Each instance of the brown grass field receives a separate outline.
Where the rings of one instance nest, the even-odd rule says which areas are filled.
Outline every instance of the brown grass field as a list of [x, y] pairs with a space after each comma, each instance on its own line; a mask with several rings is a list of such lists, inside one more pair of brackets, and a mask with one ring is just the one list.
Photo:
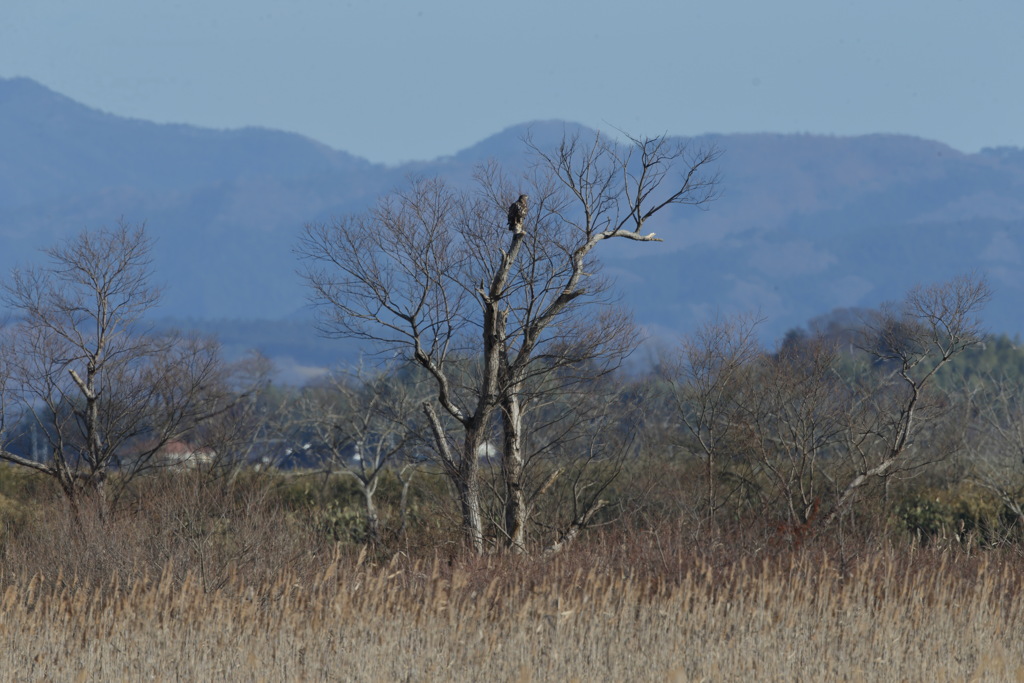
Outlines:
[[922, 544], [896, 536], [786, 538], [775, 527], [741, 524], [712, 540], [677, 521], [632, 528], [624, 522], [587, 531], [571, 548], [555, 556], [471, 555], [459, 550], [448, 529], [427, 530], [375, 550], [324, 536], [321, 528], [258, 487], [228, 496], [202, 487], [160, 485], [108, 516], [73, 515], [60, 501], [30, 490], [35, 504], [9, 517], [0, 530], [0, 681], [1024, 681], [1024, 558], [1018, 543], [986, 547], [954, 540]]
[[62, 579], [24, 578], [7, 582], [0, 605], [0, 667], [5, 680], [44, 681], [331, 681], [662, 681], [966, 681], [1024, 681], [1024, 629], [1019, 562], [925, 553], [917, 559], [880, 555], [845, 569], [811, 552], [781, 560], [743, 561], [720, 570], [701, 560], [657, 579], [568, 566], [573, 557], [548, 560], [481, 558], [450, 569], [445, 562], [406, 563], [400, 557], [379, 566], [336, 558], [311, 581], [285, 571], [274, 581], [254, 586], [235, 577], [209, 592], [193, 572], [176, 581], [173, 571], [129, 585], [86, 586]]

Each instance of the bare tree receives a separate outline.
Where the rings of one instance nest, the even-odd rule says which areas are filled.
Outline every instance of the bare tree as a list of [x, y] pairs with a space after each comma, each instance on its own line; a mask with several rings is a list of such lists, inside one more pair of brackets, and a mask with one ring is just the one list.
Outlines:
[[836, 372], [837, 353], [834, 344], [817, 337], [788, 340], [773, 354], [762, 348], [754, 334], [759, 319], [747, 316], [710, 321], [684, 340], [679, 355], [662, 360], [662, 376], [668, 379], [683, 434], [680, 444], [688, 451], [704, 458], [706, 520], [714, 526], [716, 509], [740, 495], [765, 513], [782, 511], [792, 529], [808, 523], [835, 486], [827, 463], [834, 462], [847, 441], [852, 402], [846, 386]]
[[970, 478], [996, 495], [1006, 510], [1012, 513], [1018, 531], [1024, 527], [1024, 383], [1018, 378], [985, 377], [982, 388], [971, 393], [969, 403], [972, 416], [965, 447], [970, 455], [969, 472]]
[[8, 407], [32, 418], [47, 439], [52, 457], [43, 463], [3, 449], [0, 458], [53, 476], [73, 502], [83, 490], [102, 493], [110, 470], [118, 467], [126, 479], [145, 465], [162, 446], [221, 409], [227, 398], [218, 345], [208, 340], [177, 335], [153, 335], [145, 329], [143, 316], [157, 304], [161, 292], [150, 284], [150, 242], [142, 228], [121, 224], [112, 229], [85, 231], [65, 243], [45, 250], [47, 264], [15, 270], [2, 295], [17, 317], [5, 339], [10, 371], [8, 383], [17, 397]]
[[741, 396], [737, 418], [747, 431], [746, 451], [764, 492], [763, 505], [783, 508], [790, 529], [800, 529], [813, 522], [823, 500], [834, 492], [835, 486], [831, 464], [840, 459], [848, 438], [855, 403], [845, 384], [836, 372], [837, 353], [833, 344], [819, 338], [811, 338], [798, 345], [784, 346], [776, 354], [764, 354], [755, 363], [750, 376], [751, 385]]
[[948, 406], [935, 384], [936, 374], [956, 356], [983, 340], [983, 331], [978, 313], [990, 298], [991, 292], [986, 280], [973, 276], [960, 276], [946, 282], [912, 289], [899, 306], [885, 306], [863, 327], [860, 346], [875, 362], [876, 372], [871, 375], [873, 386], [858, 388], [858, 393], [872, 405], [858, 413], [868, 419], [855, 431], [849, 445], [849, 456], [854, 473], [840, 490], [836, 503], [826, 521], [830, 525], [847, 507], [860, 488], [872, 481], [887, 477], [909, 461], [916, 441], [924, 435], [926, 427], [944, 415]]
[[410, 469], [417, 464], [409, 454], [418, 432], [415, 416], [420, 412], [420, 401], [407, 385], [393, 373], [381, 372], [370, 375], [361, 371], [350, 374], [340, 372], [304, 388], [296, 399], [295, 409], [299, 418], [297, 426], [309, 441], [310, 450], [322, 453], [329, 468], [337, 468], [355, 480], [363, 496], [366, 538], [371, 544], [380, 541], [381, 525], [375, 497], [383, 473], [391, 467], [401, 474], [404, 498], [407, 492]]
[[[504, 534], [511, 549], [524, 550], [526, 503], [523, 491], [523, 401], [531, 378], [569, 367], [582, 367], [595, 358], [616, 359], [636, 345], [638, 339], [620, 314], [586, 314], [587, 309], [607, 310], [593, 252], [600, 243], [615, 238], [644, 242], [659, 241], [654, 233], [644, 232], [648, 220], [667, 207], [683, 204], [702, 206], [713, 200], [718, 178], [708, 171], [718, 154], [714, 149], [693, 150], [665, 138], [632, 138], [623, 146], [596, 134], [592, 141], [570, 136], [553, 152], [530, 146], [535, 164], [527, 176], [513, 184], [493, 165], [480, 168], [475, 191], [456, 191], [439, 180], [415, 181], [409, 189], [384, 197], [370, 213], [324, 225], [308, 225], [298, 248], [324, 333], [370, 340], [383, 352], [423, 366], [435, 385], [436, 399], [424, 405], [438, 458], [457, 489], [467, 544], [479, 553], [483, 548], [484, 536], [480, 505], [480, 458], [500, 415], [507, 496]], [[531, 197], [526, 218], [517, 216], [517, 230], [507, 231], [509, 202], [521, 194]]]
[[678, 352], [664, 355], [659, 364], [661, 377], [668, 382], [669, 396], [685, 434], [679, 445], [704, 458], [706, 520], [714, 527], [716, 510], [723, 503], [718, 489], [719, 469], [722, 460], [736, 452], [744, 432], [739, 416], [742, 394], [750, 385], [755, 360], [764, 353], [756, 336], [756, 327], [762, 320], [749, 316], [712, 320], [684, 339]]
[[706, 494], [710, 520], [715, 506], [729, 497], [718, 491], [714, 463], [730, 460], [723, 469], [762, 511], [781, 506], [791, 529], [807, 529], [820, 509], [827, 510], [826, 527], [848, 508], [857, 492], [873, 481], [882, 482], [944, 456], [958, 441], [950, 417], [954, 402], [937, 385], [936, 376], [953, 358], [982, 339], [977, 312], [990, 296], [985, 281], [972, 277], [960, 277], [945, 283], [912, 289], [900, 305], [888, 305], [868, 316], [857, 332], [860, 348], [841, 356], [833, 338], [790, 336], [775, 354], [763, 351], [753, 337], [754, 324], [748, 320], [714, 321], [686, 340], [679, 355], [662, 363], [664, 374], [669, 379], [688, 450], [703, 455], [708, 480]]
[[[483, 480], [490, 495], [485, 506], [485, 516], [505, 543], [517, 551], [522, 549], [511, 545], [513, 533], [519, 532], [524, 541], [532, 535], [544, 541], [546, 552], [556, 552], [569, 544], [589, 525], [606, 505], [605, 492], [616, 480], [627, 458], [635, 456], [640, 410], [635, 387], [591, 364], [578, 368], [566, 368], [533, 377], [523, 386], [519, 402], [522, 409], [517, 453], [522, 458], [519, 469], [512, 473], [509, 458], [501, 458], [500, 466], [487, 469]], [[507, 418], [503, 415], [499, 426], [505, 427]], [[515, 495], [521, 496], [518, 501], [509, 501]], [[511, 510], [518, 514], [518, 518], [510, 517]]]

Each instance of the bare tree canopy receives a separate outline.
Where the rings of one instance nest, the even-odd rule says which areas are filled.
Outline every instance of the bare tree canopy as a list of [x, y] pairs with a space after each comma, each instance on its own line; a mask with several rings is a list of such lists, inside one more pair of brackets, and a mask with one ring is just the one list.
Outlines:
[[[774, 353], [762, 348], [753, 333], [758, 320], [744, 317], [709, 322], [684, 341], [678, 354], [663, 358], [660, 366], [675, 415], [674, 441], [685, 455], [703, 460], [704, 495], [695, 522], [717, 530], [716, 510], [727, 505], [743, 505], [782, 517], [781, 525], [798, 540], [812, 528], [826, 528], [850, 510], [854, 499], [868, 487], [944, 459], [957, 450], [963, 410], [935, 379], [953, 359], [985, 338], [977, 315], [991, 294], [985, 279], [969, 274], [938, 284], [913, 287], [899, 303], [886, 304], [877, 311], [863, 311], [860, 320], [848, 320], [852, 329], [831, 328], [827, 334], [790, 333]], [[990, 422], [999, 425], [998, 410]], [[1012, 428], [993, 433], [1013, 434]]]
[[835, 506], [825, 521], [829, 525], [845, 510], [858, 490], [872, 480], [883, 478], [906, 462], [908, 453], [925, 425], [941, 418], [943, 401], [929, 402], [936, 374], [956, 356], [982, 341], [984, 332], [979, 313], [991, 297], [991, 288], [983, 277], [971, 274], [959, 276], [945, 282], [912, 288], [899, 305], [887, 305], [863, 326], [861, 333], [861, 349], [890, 369], [869, 395], [875, 405], [864, 413], [869, 421], [859, 430], [864, 437], [851, 444], [852, 455], [856, 463], [854, 473], [842, 489]]
[[39, 461], [1, 449], [0, 458], [53, 476], [72, 500], [83, 489], [100, 492], [112, 467], [127, 476], [145, 466], [162, 446], [221, 409], [227, 399], [226, 374], [216, 342], [173, 334], [153, 335], [146, 328], [143, 318], [159, 301], [160, 291], [150, 283], [151, 243], [143, 227], [120, 224], [116, 228], [87, 231], [46, 251], [46, 264], [17, 270], [3, 286], [3, 299], [17, 317], [4, 339], [4, 354], [9, 373], [3, 411], [33, 425], [47, 440], [49, 457]]
[[[296, 416], [288, 435], [290, 441], [301, 443], [326, 470], [343, 472], [354, 480], [363, 497], [365, 522], [365, 540], [373, 545], [381, 539], [382, 526], [374, 496], [385, 471], [391, 469], [403, 483], [403, 493], [407, 495], [408, 483], [419, 460], [412, 454], [423, 430], [421, 402], [415, 380], [398, 372], [369, 372], [361, 369], [357, 371], [332, 373], [308, 385], [299, 392], [288, 408]], [[403, 504], [401, 512], [404, 525], [406, 511]]]
[[467, 540], [477, 550], [482, 549], [483, 532], [479, 509], [479, 451], [490, 438], [494, 417], [501, 415], [510, 510], [506, 518], [518, 520], [516, 530], [504, 530], [514, 548], [523, 548], [522, 447], [527, 383], [534, 377], [573, 377], [572, 367], [604, 372], [615, 366], [640, 341], [629, 317], [612, 306], [593, 249], [613, 237], [643, 242], [661, 241], [645, 227], [657, 213], [673, 205], [704, 206], [715, 198], [718, 179], [711, 166], [720, 153], [713, 148], [695, 150], [667, 138], [630, 138], [622, 145], [599, 134], [590, 139], [569, 136], [555, 150], [544, 150], [526, 141], [534, 162], [526, 176], [514, 181], [493, 164], [479, 167], [472, 190], [456, 190], [440, 179], [417, 179], [407, 188], [385, 196], [367, 213], [326, 224], [308, 224], [297, 248], [323, 333], [372, 341], [381, 354], [420, 365], [434, 381], [436, 397], [425, 405], [439, 459], [459, 491]]

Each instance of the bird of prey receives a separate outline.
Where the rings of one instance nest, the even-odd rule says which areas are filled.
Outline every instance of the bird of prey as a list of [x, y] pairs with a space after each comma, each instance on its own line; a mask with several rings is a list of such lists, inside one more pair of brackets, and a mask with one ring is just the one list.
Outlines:
[[521, 231], [526, 214], [528, 210], [528, 195], [522, 193], [517, 200], [508, 208], [508, 226], [510, 231]]

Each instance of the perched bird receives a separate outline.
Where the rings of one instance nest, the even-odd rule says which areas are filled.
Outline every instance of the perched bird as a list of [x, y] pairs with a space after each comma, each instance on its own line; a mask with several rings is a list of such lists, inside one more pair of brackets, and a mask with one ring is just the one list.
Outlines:
[[508, 226], [510, 231], [521, 231], [525, 217], [528, 210], [528, 195], [522, 193], [517, 200], [511, 204], [508, 210]]

